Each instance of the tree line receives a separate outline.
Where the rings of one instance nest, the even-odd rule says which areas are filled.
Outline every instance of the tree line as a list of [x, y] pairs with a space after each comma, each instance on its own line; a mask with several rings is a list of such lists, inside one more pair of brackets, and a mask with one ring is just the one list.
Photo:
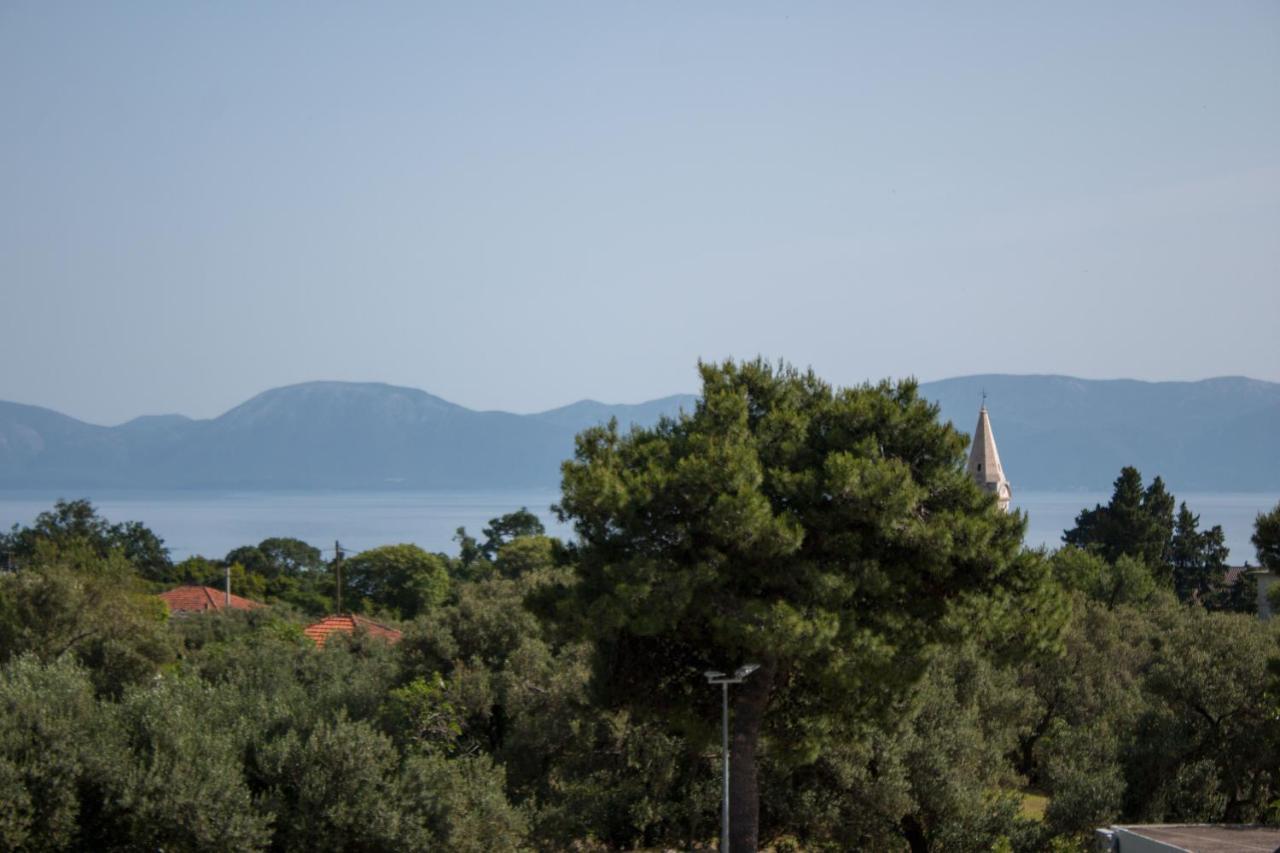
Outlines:
[[[0, 662], [0, 846], [7, 849], [184, 850], [548, 850], [713, 849], [719, 830], [719, 698], [702, 673], [755, 662], [761, 667], [733, 690], [733, 850], [1084, 850], [1093, 827], [1117, 821], [1280, 822], [1280, 620], [1257, 620], [1248, 582], [1226, 585], [1224, 540], [1155, 481], [1125, 468], [1108, 504], [1083, 510], [1057, 551], [1023, 548], [1024, 516], [1002, 512], [962, 471], [965, 442], [907, 382], [834, 390], [811, 373], [759, 362], [703, 365], [703, 395], [694, 413], [624, 433], [614, 425], [584, 431], [564, 469], [559, 518], [574, 525], [573, 541], [557, 541], [527, 509], [492, 521], [477, 538], [460, 529], [453, 555], [390, 544], [342, 561], [343, 606], [401, 626], [405, 639], [393, 646], [361, 633], [314, 648], [300, 627], [335, 606], [337, 571], [314, 546], [272, 538], [213, 560], [170, 561], [161, 541], [141, 524], [104, 521], [86, 501], [65, 502], [1, 538]], [[229, 567], [236, 593], [272, 604], [269, 609], [171, 617], [152, 593], [185, 580], [219, 585]], [[1254, 539], [1260, 563], [1280, 568], [1280, 507], [1258, 518]]]

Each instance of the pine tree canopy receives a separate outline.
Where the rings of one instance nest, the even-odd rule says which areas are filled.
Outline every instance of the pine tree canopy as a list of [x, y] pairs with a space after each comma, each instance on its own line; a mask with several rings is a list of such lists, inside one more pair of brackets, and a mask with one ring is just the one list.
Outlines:
[[622, 435], [613, 424], [579, 435], [575, 458], [564, 465], [562, 518], [573, 522], [582, 542], [576, 556], [578, 583], [559, 613], [601, 644], [600, 686], [618, 703], [651, 707], [669, 718], [689, 716], [689, 727], [715, 722], [714, 697], [702, 682], [701, 672], [757, 661], [770, 708], [787, 708], [767, 721], [802, 761], [810, 759], [839, 722], [887, 710], [917, 676], [931, 644], [973, 630], [1007, 631], [1014, 621], [1054, 625], [1043, 560], [1020, 551], [1025, 518], [1003, 512], [963, 472], [965, 438], [950, 425], [938, 423], [937, 408], [919, 397], [914, 381], [835, 390], [810, 372], [760, 361], [701, 365], [704, 392], [694, 412]]

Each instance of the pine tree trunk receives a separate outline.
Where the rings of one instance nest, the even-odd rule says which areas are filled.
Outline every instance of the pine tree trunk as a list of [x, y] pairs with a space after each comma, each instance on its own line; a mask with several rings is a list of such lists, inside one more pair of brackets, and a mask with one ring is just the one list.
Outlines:
[[907, 843], [911, 853], [929, 853], [929, 846], [923, 828], [914, 815], [906, 815], [901, 819], [900, 826], [902, 834]]
[[757, 747], [776, 669], [773, 662], [765, 663], [742, 683], [731, 688], [732, 726], [730, 776], [730, 853], [755, 853], [758, 847], [759, 813], [758, 780], [756, 762]]

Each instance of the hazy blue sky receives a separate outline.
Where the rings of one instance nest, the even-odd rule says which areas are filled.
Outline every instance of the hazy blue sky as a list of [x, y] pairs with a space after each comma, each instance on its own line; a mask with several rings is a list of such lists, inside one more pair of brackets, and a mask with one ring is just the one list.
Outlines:
[[977, 372], [1054, 372], [1093, 377], [1194, 378], [1233, 373], [1280, 381], [1280, 2], [974, 3], [536, 3], [0, 3], [0, 10], [0, 399], [47, 405], [99, 423], [164, 411], [210, 416], [267, 387], [323, 377], [411, 384], [472, 407], [535, 411], [587, 396], [629, 402], [696, 388], [695, 359], [762, 354], [812, 366], [838, 384], [909, 373], [927, 379]]

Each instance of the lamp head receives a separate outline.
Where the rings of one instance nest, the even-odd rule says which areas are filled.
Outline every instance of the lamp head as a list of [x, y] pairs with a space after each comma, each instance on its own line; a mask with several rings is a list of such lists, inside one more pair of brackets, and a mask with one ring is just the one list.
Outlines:
[[719, 678], [725, 678], [725, 673], [717, 671], [705, 671], [704, 676], [710, 681]]
[[755, 663], [741, 665], [735, 672], [734, 677], [738, 679], [744, 679], [759, 668], [760, 665]]

